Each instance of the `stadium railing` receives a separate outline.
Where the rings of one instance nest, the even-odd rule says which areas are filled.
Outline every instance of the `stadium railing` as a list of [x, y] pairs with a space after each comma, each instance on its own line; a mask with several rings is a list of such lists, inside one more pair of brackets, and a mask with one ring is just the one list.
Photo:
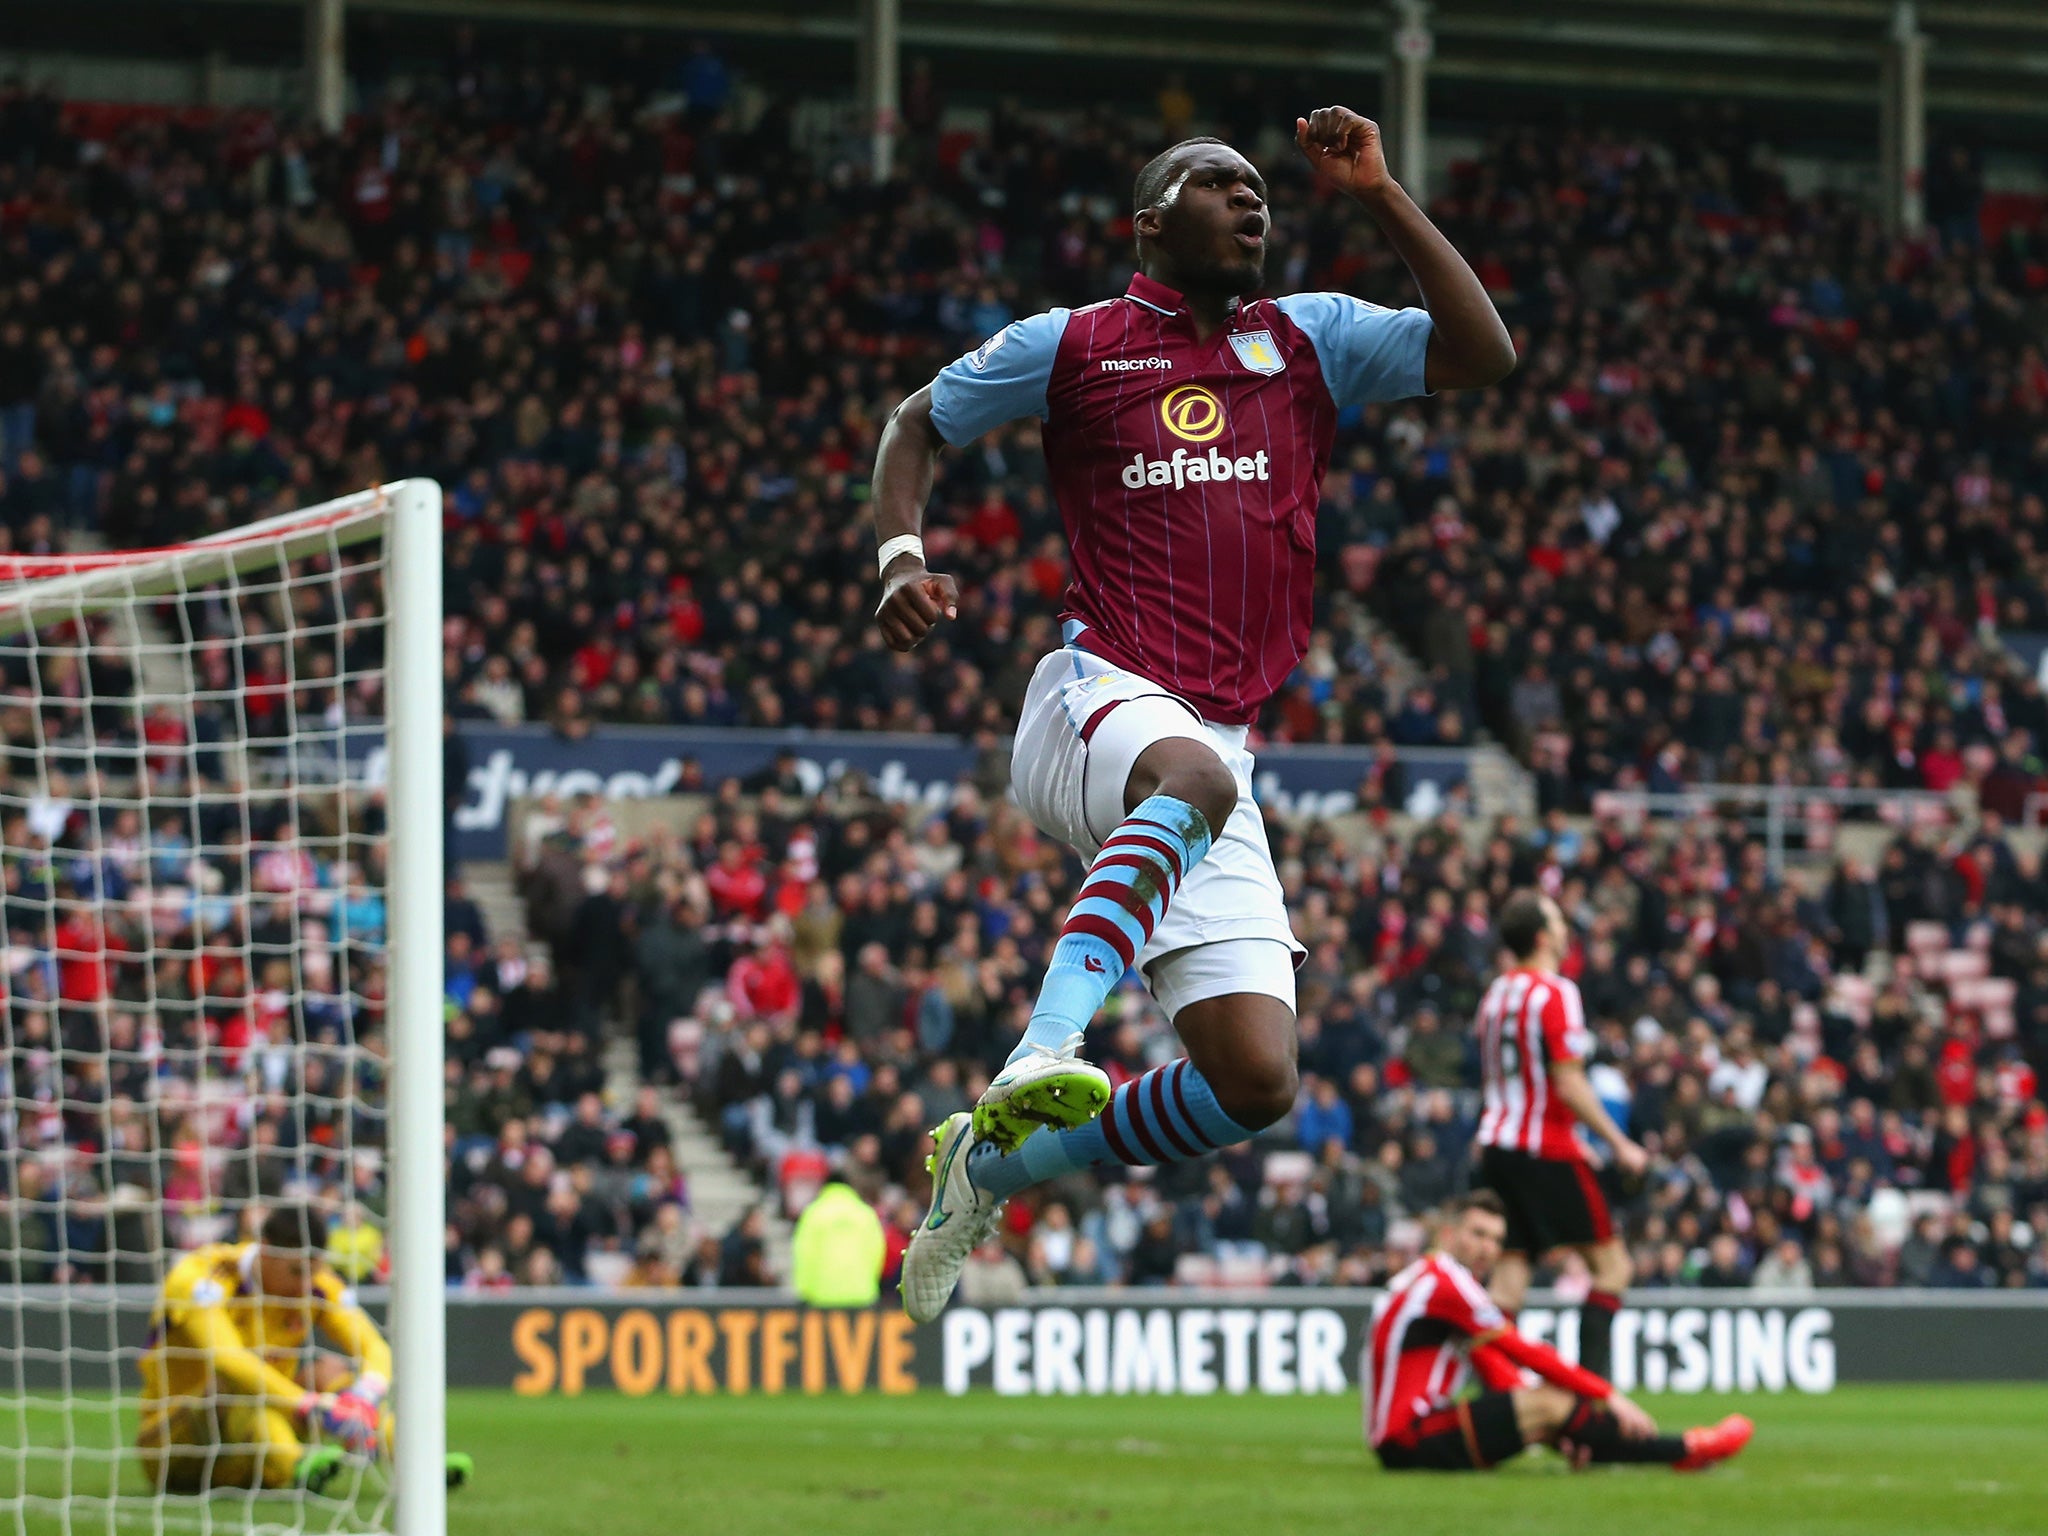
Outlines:
[[1738, 820], [1748, 832], [1763, 836], [1772, 873], [1781, 874], [1791, 856], [1825, 857], [1834, 851], [1836, 834], [1845, 822], [1868, 824], [1898, 830], [1951, 828], [1971, 810], [1967, 797], [1930, 791], [1880, 790], [1708, 783], [1675, 792], [1612, 790], [1598, 792], [1591, 803], [1594, 815], [1638, 826], [1645, 820]]

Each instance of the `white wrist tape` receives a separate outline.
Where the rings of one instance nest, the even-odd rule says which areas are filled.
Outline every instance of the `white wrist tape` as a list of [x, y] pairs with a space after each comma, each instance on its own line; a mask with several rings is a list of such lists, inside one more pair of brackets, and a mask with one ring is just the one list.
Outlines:
[[898, 557], [906, 553], [914, 553], [921, 563], [924, 558], [924, 547], [920, 536], [912, 534], [891, 537], [881, 545], [878, 552], [878, 571], [885, 575], [890, 564]]

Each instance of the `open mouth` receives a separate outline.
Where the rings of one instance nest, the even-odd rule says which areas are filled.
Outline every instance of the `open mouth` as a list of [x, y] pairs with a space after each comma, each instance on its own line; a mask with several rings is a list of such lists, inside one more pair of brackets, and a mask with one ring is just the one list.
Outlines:
[[1254, 251], [1263, 250], [1265, 243], [1267, 222], [1263, 214], [1252, 214], [1243, 220], [1235, 233], [1235, 238], [1243, 249]]

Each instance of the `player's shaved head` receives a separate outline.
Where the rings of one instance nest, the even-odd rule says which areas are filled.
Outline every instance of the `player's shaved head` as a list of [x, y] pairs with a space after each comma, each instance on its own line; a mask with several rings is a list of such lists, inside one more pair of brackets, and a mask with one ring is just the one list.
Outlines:
[[1158, 206], [1165, 197], [1181, 161], [1190, 150], [1203, 146], [1221, 145], [1225, 142], [1212, 136], [1196, 136], [1181, 141], [1158, 154], [1143, 167], [1134, 182], [1133, 213]]
[[1218, 138], [1203, 136], [1180, 141], [1148, 162], [1134, 182], [1134, 230], [1141, 270], [1184, 294], [1205, 294], [1215, 302], [1252, 292], [1261, 285], [1270, 218], [1265, 206], [1266, 184], [1255, 166], [1233, 147]]

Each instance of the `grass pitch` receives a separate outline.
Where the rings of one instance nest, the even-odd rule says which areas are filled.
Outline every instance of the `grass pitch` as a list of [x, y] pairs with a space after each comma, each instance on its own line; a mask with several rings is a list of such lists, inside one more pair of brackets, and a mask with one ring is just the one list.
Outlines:
[[[1433, 1536], [1740, 1533], [1744, 1536], [1986, 1536], [2048, 1529], [2048, 1385], [2023, 1387], [1850, 1387], [1826, 1397], [1645, 1398], [1666, 1427], [1685, 1427], [1739, 1407], [1758, 1421], [1758, 1437], [1741, 1459], [1701, 1477], [1677, 1477], [1659, 1468], [1603, 1469], [1573, 1476], [1549, 1453], [1536, 1453], [1493, 1475], [1386, 1475], [1360, 1445], [1356, 1399], [1191, 1398], [1005, 1399], [990, 1397], [520, 1398], [500, 1393], [456, 1392], [451, 1403], [450, 1443], [476, 1455], [478, 1481], [451, 1499], [450, 1536], [695, 1536], [936, 1536], [950, 1531], [1093, 1531], [1125, 1536], [1348, 1532]], [[103, 1505], [70, 1521], [72, 1531], [148, 1528], [148, 1502], [137, 1497], [110, 1523]], [[57, 1536], [66, 1522], [44, 1509], [3, 1520], [25, 1536]], [[214, 1530], [244, 1527], [244, 1503], [214, 1500]], [[275, 1505], [253, 1511], [259, 1521], [289, 1516]]]
[[451, 1439], [478, 1454], [480, 1480], [450, 1508], [453, 1536], [579, 1528], [599, 1536], [933, 1533], [976, 1530], [1116, 1532], [1116, 1536], [1202, 1536], [1211, 1532], [1398, 1532], [1402, 1536], [1627, 1532], [1876, 1536], [2048, 1530], [2048, 1387], [1860, 1387], [1823, 1397], [1645, 1398], [1667, 1428], [1709, 1421], [1736, 1407], [1757, 1419], [1759, 1435], [1740, 1459], [1705, 1475], [1680, 1477], [1659, 1468], [1609, 1468], [1573, 1475], [1545, 1451], [1492, 1475], [1386, 1475], [1360, 1442], [1356, 1399], [1186, 1398], [1005, 1399], [992, 1397], [521, 1400], [464, 1393], [454, 1406]]

